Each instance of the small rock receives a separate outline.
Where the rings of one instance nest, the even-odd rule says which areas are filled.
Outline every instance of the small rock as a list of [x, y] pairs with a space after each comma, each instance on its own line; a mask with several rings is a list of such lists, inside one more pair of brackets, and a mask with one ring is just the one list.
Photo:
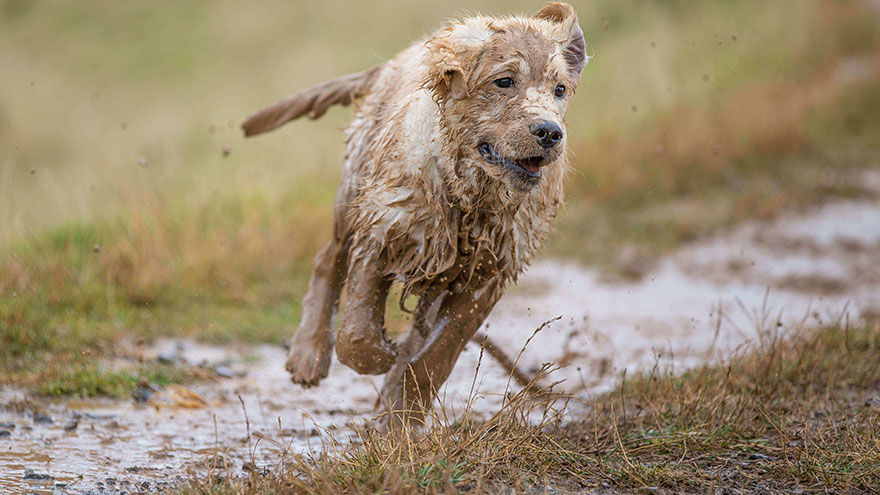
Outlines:
[[52, 424], [53, 420], [47, 415], [40, 413], [36, 413], [33, 415], [33, 419], [34, 423], [41, 424]]
[[179, 355], [176, 351], [164, 351], [159, 353], [157, 357], [158, 361], [163, 364], [176, 364], [180, 359]]
[[68, 432], [76, 430], [78, 426], [78, 420], [73, 420], [63, 426], [63, 430]]
[[134, 401], [138, 403], [144, 403], [150, 400], [154, 396], [155, 392], [152, 386], [151, 386], [143, 380], [132, 394]]
[[0, 438], [9, 437], [11, 436], [11, 432], [6, 430], [0, 430]]
[[154, 393], [152, 390], [144, 388], [137, 388], [133, 394], [133, 399], [134, 397], [135, 402], [142, 403], [149, 401], [154, 395]]
[[228, 156], [231, 152], [231, 150], [229, 146], [223, 146], [221, 149], [221, 153], [224, 158]]
[[14, 423], [10, 422], [0, 422], [0, 428], [11, 430], [13, 430], [17, 427]]
[[96, 420], [105, 420], [114, 419], [116, 415], [110, 414], [101, 414], [89, 413], [85, 413], [85, 417], [89, 419]]
[[23, 480], [40, 481], [51, 480], [55, 479], [51, 475], [43, 473], [37, 473], [30, 469], [26, 469], [24, 473]]
[[214, 372], [221, 377], [226, 378], [232, 378], [236, 375], [231, 369], [226, 366], [220, 365], [214, 367]]

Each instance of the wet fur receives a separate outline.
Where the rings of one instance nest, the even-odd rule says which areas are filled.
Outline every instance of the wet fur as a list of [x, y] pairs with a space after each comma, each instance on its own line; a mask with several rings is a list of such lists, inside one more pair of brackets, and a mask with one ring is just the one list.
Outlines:
[[[349, 132], [342, 179], [334, 206], [334, 236], [316, 259], [298, 330], [294, 336], [287, 365], [294, 382], [311, 387], [328, 374], [334, 340], [331, 328], [343, 286], [347, 289], [347, 302], [334, 343], [340, 361], [363, 374], [388, 373], [381, 397], [394, 419], [418, 418], [431, 403], [436, 389], [446, 380], [461, 350], [484, 320], [507, 286], [522, 272], [543, 241], [562, 202], [562, 181], [565, 170], [565, 140], [549, 151], [538, 144], [529, 129], [537, 120], [550, 119], [564, 127], [566, 111], [586, 61], [583, 35], [571, 6], [554, 2], [532, 17], [475, 17], [456, 22], [374, 69], [328, 81], [286, 98], [248, 118], [243, 127], [247, 136], [268, 131], [300, 116], [320, 117], [331, 104], [346, 105], [361, 99]], [[401, 303], [410, 295], [418, 297], [411, 331], [399, 346], [385, 337], [384, 313], [389, 287], [394, 281], [403, 284]], [[477, 149], [483, 142], [492, 144], [498, 155], [510, 161], [540, 155], [544, 165], [538, 182], [513, 167], [487, 161]], [[500, 88], [492, 82], [504, 76], [516, 79], [515, 88]], [[558, 83], [568, 90], [563, 98], [553, 95]]]

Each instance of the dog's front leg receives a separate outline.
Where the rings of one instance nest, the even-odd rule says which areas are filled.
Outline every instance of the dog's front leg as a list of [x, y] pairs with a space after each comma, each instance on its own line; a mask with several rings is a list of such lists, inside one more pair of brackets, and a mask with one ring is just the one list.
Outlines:
[[285, 368], [291, 373], [291, 380], [306, 387], [317, 385], [319, 381], [327, 376], [332, 356], [332, 335], [331, 330], [333, 317], [345, 277], [348, 243], [334, 237], [315, 259], [312, 273], [307, 292], [302, 302], [302, 310], [300, 324], [292, 339]]
[[495, 276], [474, 288], [469, 287], [461, 292], [449, 294], [443, 301], [431, 331], [422, 349], [401, 372], [389, 374], [382, 391], [382, 399], [388, 406], [389, 416], [387, 420], [393, 428], [411, 420], [423, 423], [425, 412], [430, 408], [436, 391], [448, 378], [461, 351], [488, 315], [501, 294], [499, 277]]
[[384, 265], [380, 262], [378, 252], [350, 265], [348, 276], [347, 297], [341, 325], [336, 338], [335, 348], [339, 361], [359, 373], [372, 375], [386, 373], [394, 364], [397, 353], [394, 343], [388, 340], [384, 326], [385, 305], [391, 283], [382, 273]]

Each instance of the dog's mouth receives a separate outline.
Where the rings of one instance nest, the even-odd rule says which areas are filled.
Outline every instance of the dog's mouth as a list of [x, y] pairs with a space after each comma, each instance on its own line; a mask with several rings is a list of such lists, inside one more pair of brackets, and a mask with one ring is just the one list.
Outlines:
[[536, 181], [542, 177], [542, 172], [541, 167], [545, 165], [546, 160], [544, 156], [540, 155], [516, 159], [507, 158], [498, 153], [490, 143], [481, 143], [478, 147], [478, 151], [485, 161], [492, 164], [499, 164], [503, 167], [514, 171], [528, 179]]

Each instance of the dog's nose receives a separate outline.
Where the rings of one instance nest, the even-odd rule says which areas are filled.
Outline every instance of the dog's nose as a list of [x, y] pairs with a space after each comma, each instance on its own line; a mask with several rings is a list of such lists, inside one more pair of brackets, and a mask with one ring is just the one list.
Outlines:
[[561, 127], [556, 123], [546, 120], [542, 120], [531, 127], [530, 132], [535, 135], [539, 144], [544, 148], [553, 148], [558, 142], [562, 140], [563, 134]]

